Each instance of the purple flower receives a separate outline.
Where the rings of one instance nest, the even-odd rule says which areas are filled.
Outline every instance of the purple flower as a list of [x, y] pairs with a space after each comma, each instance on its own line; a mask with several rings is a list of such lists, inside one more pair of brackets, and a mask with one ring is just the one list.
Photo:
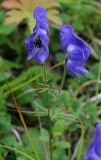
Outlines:
[[65, 53], [67, 60], [66, 66], [70, 74], [77, 79], [78, 79], [77, 74], [86, 74], [89, 72], [84, 68], [84, 64], [88, 59], [90, 55], [90, 48], [87, 43], [78, 37], [74, 32], [74, 31], [70, 25], [67, 24], [63, 26], [62, 27], [60, 31], [60, 37], [61, 45]]
[[36, 59], [40, 64], [43, 64], [44, 62], [47, 58], [49, 54], [48, 44], [49, 40], [49, 35], [48, 20], [46, 11], [44, 7], [42, 6], [37, 6], [34, 11], [33, 15], [36, 20], [36, 24], [33, 30], [33, 33], [26, 38], [25, 45], [28, 52], [28, 56], [27, 58], [28, 60], [32, 59]]
[[96, 126], [96, 130], [93, 138], [93, 141], [87, 152], [87, 153], [84, 158], [83, 160], [100, 160], [101, 158], [101, 124], [97, 124]]

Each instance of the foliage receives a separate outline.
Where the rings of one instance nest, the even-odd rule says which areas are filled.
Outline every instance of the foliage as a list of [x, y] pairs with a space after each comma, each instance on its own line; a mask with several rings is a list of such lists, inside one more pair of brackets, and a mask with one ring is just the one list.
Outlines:
[[[49, 123], [47, 111], [47, 88], [48, 90], [48, 95], [50, 111], [52, 115], [52, 146], [53, 156], [55, 160], [66, 160], [82, 160], [77, 157], [83, 157], [91, 141], [91, 138], [94, 132], [95, 124], [101, 122], [101, 51], [101, 29], [100, 25], [101, 17], [101, 0], [76, 0], [78, 1], [70, 0], [47, 0], [47, 2], [31, 0], [6, 0], [2, 1], [2, 5], [0, 9], [0, 160], [6, 159], [9, 160], [33, 160], [33, 150], [23, 126], [21, 120], [13, 102], [7, 84], [8, 83], [15, 97], [28, 128], [32, 136], [32, 140], [40, 158], [42, 160], [46, 159], [43, 147], [44, 143], [49, 157]], [[63, 87], [58, 96], [57, 96], [63, 74], [64, 55], [60, 47], [59, 33], [58, 29], [62, 23], [70, 23], [74, 28], [77, 34], [88, 42], [92, 49], [92, 55], [86, 65], [89, 71], [88, 76], [80, 76], [80, 83], [74, 79], [66, 72], [66, 78]], [[47, 64], [47, 87], [45, 87], [44, 67], [33, 61], [28, 62], [25, 57], [27, 57], [24, 44], [25, 38], [29, 33], [28, 26], [32, 30], [35, 22], [32, 16], [33, 10], [38, 4], [42, 4], [46, 7], [50, 23], [50, 44], [49, 42], [50, 55]], [[54, 115], [53, 112], [53, 107], [55, 106]], [[27, 23], [28, 27], [25, 27]]]

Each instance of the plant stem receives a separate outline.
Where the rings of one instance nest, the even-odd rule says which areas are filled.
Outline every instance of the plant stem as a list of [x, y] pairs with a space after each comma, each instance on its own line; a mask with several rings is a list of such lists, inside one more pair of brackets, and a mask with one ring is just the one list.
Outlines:
[[3, 158], [0, 153], [0, 160], [3, 160]]
[[23, 116], [20, 110], [20, 106], [19, 106], [13, 93], [11, 89], [10, 88], [9, 84], [4, 74], [5, 73], [2, 73], [6, 82], [8, 88], [10, 92], [11, 97], [15, 107], [20, 117], [22, 123], [26, 132], [28, 138], [33, 150], [35, 156], [35, 160], [39, 160], [39, 156], [38, 156], [37, 152], [33, 143], [32, 137], [28, 129]]
[[81, 160], [82, 158], [82, 154], [84, 142], [84, 132], [85, 134], [84, 127], [82, 121], [79, 121], [79, 122], [81, 126], [81, 133], [80, 144], [79, 149], [78, 156], [77, 160]]
[[62, 79], [60, 87], [57, 95], [55, 101], [55, 105], [54, 105], [51, 117], [52, 118], [54, 114], [55, 110], [55, 109], [57, 105], [58, 98], [60, 94], [63, 87], [64, 81], [65, 81], [66, 71], [66, 62], [64, 62], [64, 70]]
[[[99, 65], [98, 72], [97, 80], [100, 81], [101, 75], [101, 58], [100, 56], [100, 61]], [[96, 88], [96, 97], [99, 91], [99, 83], [97, 83]]]
[[66, 62], [64, 62], [64, 67], [63, 76], [59, 90], [58, 95], [58, 97], [56, 98], [58, 98], [60, 94], [64, 84], [66, 73]]
[[[42, 141], [43, 145], [43, 148], [46, 160], [48, 160], [48, 156], [47, 149], [44, 139], [44, 136], [42, 128], [43, 128], [42, 125], [40, 115], [39, 113], [38, 116], [38, 118], [40, 129], [43, 142]], [[38, 113], [38, 107], [36, 105], [36, 109], [37, 113]]]
[[52, 149], [52, 143], [51, 139], [52, 133], [52, 125], [50, 111], [49, 102], [49, 98], [47, 84], [47, 76], [46, 65], [44, 62], [44, 69], [45, 81], [45, 85], [47, 93], [46, 91], [47, 96], [46, 94], [47, 98], [46, 97], [47, 101], [47, 106], [48, 112], [49, 126], [49, 141], [50, 155], [50, 159], [53, 160]]

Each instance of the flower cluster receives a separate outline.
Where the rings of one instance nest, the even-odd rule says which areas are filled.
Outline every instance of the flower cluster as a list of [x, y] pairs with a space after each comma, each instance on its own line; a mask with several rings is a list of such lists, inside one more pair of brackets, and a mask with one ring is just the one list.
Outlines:
[[49, 37], [48, 37], [49, 35], [48, 20], [45, 8], [43, 6], [39, 6], [34, 10], [34, 14], [33, 15], [36, 20], [36, 24], [33, 30], [33, 33], [29, 36], [27, 37], [25, 42], [26, 48], [28, 52], [29, 53], [27, 58], [28, 60], [32, 59], [36, 59], [39, 63], [43, 64], [44, 62], [47, 58], [49, 54], [48, 45]]
[[[89, 72], [84, 68], [84, 64], [88, 59], [90, 55], [90, 49], [86, 42], [85, 42], [76, 35], [73, 30], [71, 26], [67, 24], [68, 25], [63, 25], [61, 29], [60, 30], [60, 37], [61, 45], [65, 53], [67, 60], [66, 66], [70, 74], [77, 79], [78, 79], [77, 73], [78, 74], [86, 74]], [[45, 8], [42, 6], [38, 6], [34, 11], [34, 15], [33, 15], [36, 20], [36, 24], [33, 30], [33, 33], [28, 37], [27, 38], [25, 42], [27, 51], [28, 51], [28, 60], [32, 59], [36, 59], [39, 63], [43, 64], [47, 58], [49, 54], [48, 43], [49, 39], [49, 35], [48, 20]]]
[[97, 124], [96, 126], [96, 130], [93, 138], [93, 141], [88, 150], [86, 155], [85, 156], [83, 160], [100, 160], [101, 158], [101, 124]]
[[77, 74], [77, 73], [82, 74], [87, 74], [88, 72], [83, 66], [84, 64], [88, 59], [90, 55], [90, 49], [86, 42], [85, 42], [76, 35], [73, 30], [71, 26], [67, 24], [68, 25], [65, 25], [61, 28], [60, 33], [60, 37], [61, 45], [65, 53], [67, 60], [67, 61], [66, 65], [68, 70], [71, 75], [77, 79], [78, 79]]

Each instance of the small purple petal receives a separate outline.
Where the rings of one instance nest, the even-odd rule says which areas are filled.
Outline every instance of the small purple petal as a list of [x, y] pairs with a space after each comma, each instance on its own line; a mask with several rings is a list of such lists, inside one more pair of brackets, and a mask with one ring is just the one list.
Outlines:
[[84, 158], [83, 160], [100, 160], [101, 158], [101, 124], [97, 124], [96, 126], [96, 130], [93, 138], [93, 141], [87, 152], [87, 153]]
[[82, 50], [79, 46], [73, 45], [69, 45], [69, 47], [67, 49], [67, 54], [69, 54], [68, 58], [72, 60], [73, 61], [83, 61], [83, 57]]
[[79, 80], [79, 79], [76, 74], [75, 71], [75, 66], [72, 62], [71, 60], [68, 60], [66, 65], [69, 72], [72, 76], [78, 80]]
[[32, 48], [34, 49], [30, 52], [29, 53], [27, 59], [28, 60], [34, 59], [37, 55], [39, 51], [39, 49], [37, 48]]
[[84, 60], [87, 61], [90, 55], [90, 51], [91, 53], [90, 48], [88, 45], [86, 45], [84, 50], [83, 57]]
[[33, 38], [33, 34], [32, 34], [26, 38], [25, 42], [25, 46], [27, 50], [27, 51], [31, 52], [33, 49], [34, 45], [32, 40]]
[[43, 43], [44, 44], [48, 44], [49, 40], [49, 38], [47, 34], [46, 30], [42, 29], [39, 29], [37, 33], [37, 34], [40, 38]]
[[97, 124], [96, 127], [96, 129], [93, 142], [94, 144], [94, 149], [96, 154], [101, 158], [101, 124]]
[[48, 47], [43, 47], [43, 49], [39, 50], [39, 51], [35, 58], [36, 58], [37, 61], [41, 64], [43, 64], [49, 55], [49, 51]]
[[37, 6], [34, 11], [33, 15], [36, 20], [37, 23], [36, 24], [38, 28], [41, 28], [47, 31], [47, 33], [49, 33], [48, 24], [48, 20], [46, 10], [43, 6]]
[[85, 74], [83, 75], [88, 74], [88, 70], [84, 69], [86, 68], [80, 67], [76, 67], [76, 72], [80, 74]]
[[93, 143], [89, 148], [87, 152], [87, 155], [84, 156], [83, 160], [97, 160], [98, 157], [96, 155], [94, 151]]

